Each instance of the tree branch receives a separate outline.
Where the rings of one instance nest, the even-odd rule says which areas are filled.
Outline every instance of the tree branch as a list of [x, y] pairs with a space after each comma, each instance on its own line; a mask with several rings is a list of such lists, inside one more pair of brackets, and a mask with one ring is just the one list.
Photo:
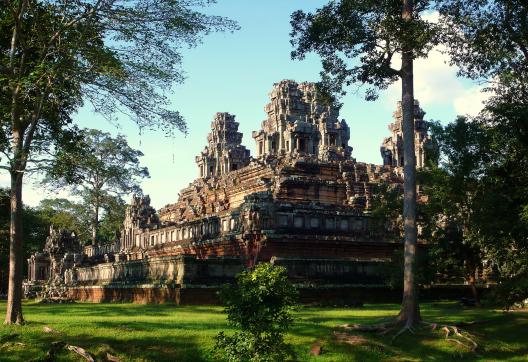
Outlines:
[[522, 43], [520, 36], [516, 33], [511, 24], [512, 17], [512, 13], [509, 2], [507, 3], [505, 7], [505, 15], [504, 22], [503, 22], [505, 27], [508, 31], [511, 39], [519, 48], [520, 50], [523, 54], [525, 58], [525, 61], [528, 62], [528, 49], [526, 45]]

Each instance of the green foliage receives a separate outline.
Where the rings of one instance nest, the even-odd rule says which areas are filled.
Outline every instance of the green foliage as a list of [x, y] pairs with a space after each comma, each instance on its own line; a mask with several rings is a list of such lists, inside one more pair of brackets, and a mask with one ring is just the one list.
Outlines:
[[[380, 234], [387, 240], [391, 240], [395, 242], [400, 242], [403, 238], [403, 226], [402, 211], [403, 201], [403, 191], [401, 185], [378, 184], [373, 190], [372, 195], [372, 208], [369, 223], [370, 232], [376, 236]], [[403, 283], [403, 250], [398, 250], [393, 254], [389, 263], [385, 263], [381, 266], [379, 271], [390, 286], [394, 288], [399, 288]], [[433, 279], [430, 256], [419, 247], [416, 258], [417, 266], [415, 276], [418, 285], [429, 284]], [[424, 227], [424, 209], [427, 205], [419, 202], [417, 210], [417, 217], [420, 226]], [[424, 240], [424, 235], [420, 234], [419, 239]]]
[[[294, 12], [291, 17], [291, 42], [294, 49], [291, 54], [293, 59], [303, 59], [309, 52], [314, 52], [321, 56], [323, 69], [321, 73], [322, 87], [335, 94], [344, 94], [343, 87], [355, 83], [369, 86], [365, 93], [367, 100], [377, 99], [377, 90], [386, 88], [392, 83], [399, 79], [400, 71], [393, 68], [393, 56], [401, 52], [404, 44], [412, 46], [414, 58], [426, 57], [428, 52], [437, 42], [437, 32], [435, 24], [415, 16], [412, 22], [405, 22], [402, 18], [402, 0], [340, 0], [331, 2], [312, 13], [306, 13], [301, 10]], [[429, 0], [419, 0], [415, 2], [416, 15], [429, 7]]]
[[[105, 361], [107, 352], [126, 362], [218, 362], [217, 358], [209, 353], [214, 344], [214, 337], [218, 331], [229, 328], [220, 307], [214, 306], [176, 306], [170, 303], [157, 305], [124, 303], [101, 303], [41, 304], [24, 302], [24, 308], [27, 319], [33, 321], [22, 328], [0, 325], [0, 359], [4, 362], [15, 362], [45, 359], [51, 343], [54, 339], [42, 331], [44, 324], [60, 332], [60, 339], [69, 344], [81, 346], [93, 355], [96, 361]], [[526, 359], [526, 326], [528, 316], [525, 312], [505, 313], [492, 309], [463, 308], [458, 303], [448, 302], [422, 303], [422, 314], [429, 320], [445, 323], [485, 321], [463, 328], [478, 333], [478, 344], [483, 347], [475, 353], [445, 339], [443, 332], [431, 333], [429, 328], [415, 329], [415, 335], [404, 334], [391, 344], [393, 333], [382, 334], [364, 333], [357, 337], [355, 345], [339, 343], [332, 334], [336, 326], [352, 322], [363, 323], [374, 323], [398, 313], [398, 304], [367, 304], [361, 308], [327, 308], [301, 307], [294, 314], [295, 321], [287, 337], [296, 353], [297, 361], [308, 362], [336, 362], [421, 361], [426, 355], [429, 360], [440, 361], [521, 361]], [[80, 362], [78, 355], [63, 349], [55, 358], [61, 362]], [[319, 356], [310, 356], [310, 346], [316, 339], [323, 345], [323, 354]], [[5, 302], [0, 301], [0, 313], [5, 310]]]
[[528, 59], [528, 39], [526, 31], [526, 24], [528, 17], [528, 3], [524, 0], [437, 0], [441, 18], [440, 22], [443, 26], [442, 31], [445, 43], [449, 45], [448, 49], [452, 62], [460, 68], [460, 74], [473, 79], [495, 79], [491, 86], [498, 90], [505, 86], [510, 89], [515, 88], [517, 93], [527, 95]]
[[66, 199], [57, 198], [55, 199], [45, 199], [41, 201], [37, 209], [49, 225], [53, 225], [58, 228], [65, 229], [74, 232], [83, 244], [90, 240], [90, 215], [89, 211], [85, 205]]
[[[480, 202], [474, 216], [479, 220], [479, 232], [483, 239], [483, 245], [486, 251], [487, 258], [492, 261], [496, 271], [504, 300], [511, 301], [514, 295], [522, 296], [519, 287], [528, 285], [528, 225], [525, 219], [525, 213], [528, 203], [528, 121], [528, 103], [511, 103], [494, 99], [488, 108], [491, 112], [487, 115], [481, 117], [479, 121], [489, 125], [490, 129], [492, 162], [488, 165], [480, 194]], [[511, 293], [507, 292], [509, 286], [513, 288]], [[526, 288], [524, 293], [525, 297], [528, 292]]]
[[524, 136], [528, 134], [526, 126], [527, 108], [520, 103], [506, 103], [497, 97], [487, 105], [487, 112], [472, 120], [461, 118], [444, 127], [437, 124], [432, 127], [434, 136], [438, 141], [441, 150], [440, 167], [433, 167], [421, 172], [419, 179], [423, 192], [429, 199], [424, 206], [425, 222], [424, 230], [430, 243], [431, 266], [436, 270], [438, 281], [456, 281], [460, 279], [471, 281], [477, 268], [485, 268], [500, 283], [495, 295], [505, 307], [528, 298], [528, 268], [528, 226], [524, 220], [525, 212], [528, 201], [528, 175], [526, 171], [528, 144]]
[[99, 227], [99, 232], [98, 236], [100, 240], [104, 243], [113, 242], [116, 238], [116, 232], [120, 231], [123, 226], [126, 208], [126, 202], [120, 197], [118, 196], [116, 197], [107, 198], [103, 206], [104, 210], [104, 214], [101, 220]]
[[528, 60], [528, 40], [526, 26], [528, 22], [528, 3], [523, 0], [438, 0], [443, 36], [453, 63], [460, 67], [459, 73], [470, 78], [487, 81], [487, 90], [494, 91], [484, 110], [474, 121], [486, 129], [489, 142], [482, 150], [489, 155], [479, 181], [471, 211], [473, 234], [478, 236], [480, 250], [485, 253], [485, 258], [492, 264], [500, 285], [498, 291], [506, 305], [527, 297], [526, 287], [528, 278], [528, 227], [526, 220], [528, 205]]
[[[129, 116], [141, 127], [160, 127], [168, 131], [175, 128], [185, 131], [185, 123], [179, 113], [168, 109], [169, 101], [162, 91], [183, 80], [179, 48], [183, 45], [194, 46], [200, 43], [202, 36], [212, 31], [233, 30], [237, 28], [235, 23], [227, 19], [202, 13], [196, 10], [211, 3], [199, 0], [162, 2], [148, 0], [125, 2], [84, 0], [73, 3], [66, 1], [26, 0], [8, 2], [0, 11], [1, 34], [0, 45], [3, 49], [0, 61], [2, 72], [0, 89], [13, 90], [14, 81], [24, 87], [20, 92], [28, 96], [28, 111], [39, 102], [43, 94], [49, 94], [42, 110], [58, 112], [67, 118], [84, 100], [89, 101], [100, 114], [113, 120], [116, 113], [123, 112]], [[52, 126], [59, 126], [59, 122], [50, 115], [43, 118]], [[18, 31], [15, 41], [11, 42], [14, 31]]]
[[390, 185], [381, 183], [376, 185], [372, 193], [372, 207], [371, 216], [369, 222], [369, 227], [371, 232], [377, 234], [384, 234], [384, 237], [391, 238], [391, 237], [395, 240], [401, 240], [403, 234], [402, 209], [403, 203], [402, 188], [398, 185]]
[[[36, 209], [48, 225], [52, 225], [75, 232], [82, 244], [90, 243], [91, 235], [93, 208], [91, 204], [87, 203], [82, 199], [78, 202], [73, 201], [66, 199], [43, 199]], [[116, 232], [120, 230], [123, 222], [126, 205], [125, 201], [119, 196], [105, 198], [101, 207], [104, 211], [99, 227], [99, 241], [103, 243], [111, 242], [115, 240]]]
[[493, 291], [491, 298], [494, 303], [506, 309], [517, 307], [527, 308], [528, 306], [527, 299], [528, 301], [528, 272], [525, 268], [522, 272], [518, 272], [514, 275], [508, 278], [501, 278], [501, 281]]
[[[22, 220], [27, 229], [24, 242], [23, 257], [24, 261], [33, 253], [42, 249], [49, 230], [49, 225], [45, 217], [38, 208], [33, 208], [25, 206], [23, 210]], [[9, 259], [10, 201], [10, 189], [0, 188], [0, 294], [7, 291]], [[27, 269], [27, 263], [23, 263], [23, 270]]]
[[[81, 145], [77, 148], [77, 152], [59, 152], [47, 174], [44, 183], [60, 188], [69, 188], [74, 196], [78, 196], [82, 199], [81, 206], [86, 220], [90, 220], [92, 232], [92, 242], [101, 236], [104, 241], [114, 240], [116, 231], [120, 229], [124, 214], [124, 203], [121, 196], [131, 193], [141, 193], [140, 182], [143, 178], [150, 177], [147, 168], [140, 166], [139, 160], [143, 153], [130, 147], [124, 136], [120, 135], [113, 137], [107, 133], [92, 129], [86, 129], [81, 131]], [[100, 235], [101, 214], [103, 214], [104, 227], [103, 231], [104, 235]]]
[[297, 295], [294, 287], [288, 280], [285, 268], [267, 263], [256, 265], [255, 270], [242, 272], [238, 275], [234, 284], [226, 286], [221, 293], [221, 298], [225, 305], [229, 323], [240, 331], [231, 336], [227, 335], [222, 332], [216, 337], [215, 351], [219, 357], [228, 361], [249, 361], [253, 362], [262, 361], [284, 361], [292, 354], [284, 339], [284, 335], [293, 321], [292, 310]]
[[489, 139], [487, 129], [480, 124], [462, 117], [444, 127], [437, 123], [431, 127], [433, 135], [440, 148], [440, 166], [422, 170], [419, 174], [419, 182], [427, 201], [422, 207], [424, 214], [424, 236], [430, 243], [429, 249], [431, 266], [436, 272], [436, 279], [441, 282], [452, 281], [473, 280], [477, 268], [482, 267], [484, 255], [482, 248], [482, 238], [478, 231], [479, 220], [475, 218], [475, 211], [478, 206], [482, 181], [489, 158]]
[[138, 184], [140, 180], [149, 176], [147, 168], [139, 165], [139, 158], [143, 156], [143, 152], [131, 148], [123, 134], [113, 137], [109, 134], [95, 129], [83, 129], [80, 134], [80, 144], [75, 153], [69, 152], [59, 152], [53, 163], [53, 167], [49, 170], [46, 181], [53, 183], [60, 187], [72, 185], [73, 191], [80, 193], [85, 193], [87, 198], [96, 198], [100, 192], [123, 194], [140, 191]]

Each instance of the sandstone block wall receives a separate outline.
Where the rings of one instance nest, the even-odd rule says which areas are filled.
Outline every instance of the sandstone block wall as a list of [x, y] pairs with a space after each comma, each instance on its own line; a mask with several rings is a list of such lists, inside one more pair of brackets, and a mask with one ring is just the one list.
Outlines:
[[205, 259], [201, 260], [191, 256], [178, 255], [127, 261], [121, 261], [110, 263], [103, 263], [92, 266], [75, 269], [69, 283], [72, 286], [80, 285], [84, 286], [91, 285], [106, 285], [110, 284], [127, 285], [154, 283], [161, 285], [180, 285], [190, 283], [215, 284], [231, 281], [237, 273], [244, 269], [240, 259], [224, 258]]

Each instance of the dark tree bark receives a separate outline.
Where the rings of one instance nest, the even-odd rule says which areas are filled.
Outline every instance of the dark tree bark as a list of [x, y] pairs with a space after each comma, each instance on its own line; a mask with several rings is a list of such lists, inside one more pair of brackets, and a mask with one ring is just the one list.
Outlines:
[[[9, 265], [9, 277], [8, 298], [6, 308], [6, 315], [5, 324], [20, 324], [24, 321], [22, 313], [22, 269], [23, 255], [22, 244], [23, 240], [22, 227], [22, 187], [23, 173], [19, 168], [20, 163], [15, 160], [14, 165], [11, 171], [10, 218], [10, 242]], [[14, 132], [13, 147], [16, 149], [15, 154], [22, 156], [22, 142], [20, 132]]]
[[[416, 264], [417, 231], [416, 226], [416, 162], [414, 140], [414, 100], [413, 77], [413, 54], [411, 44], [405, 44], [402, 53], [402, 66], [401, 70], [402, 90], [402, 117], [404, 160], [404, 206], [403, 210], [404, 226], [404, 277], [403, 298], [399, 316], [399, 320], [409, 326], [413, 325], [420, 321], [420, 314], [416, 288], [415, 274]], [[413, 0], [403, 0], [403, 4], [402, 19], [407, 23], [412, 21], [413, 11]]]
[[99, 206], [97, 203], [94, 208], [94, 214], [92, 224], [92, 245], [96, 245], [97, 243], [97, 238], [99, 223]]
[[474, 274], [473, 275], [469, 275], [468, 280], [469, 285], [471, 290], [472, 295], [475, 301], [475, 306], [477, 307], [481, 307], [480, 295], [476, 286], [476, 282]]

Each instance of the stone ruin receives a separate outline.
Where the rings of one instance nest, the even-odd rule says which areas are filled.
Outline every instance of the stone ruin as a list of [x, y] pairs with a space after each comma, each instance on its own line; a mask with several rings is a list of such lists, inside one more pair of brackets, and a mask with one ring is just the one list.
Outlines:
[[75, 285], [75, 268], [81, 265], [83, 255], [81, 246], [76, 234], [64, 229], [57, 229], [52, 225], [43, 250], [41, 253], [37, 253], [31, 256], [28, 260], [28, 269], [29, 283], [25, 284], [26, 294], [41, 298], [45, 302], [60, 302], [69, 301], [68, 292], [68, 285]]
[[[150, 196], [139, 197], [134, 195], [129, 205], [126, 209], [122, 232], [120, 234], [121, 238], [115, 241], [120, 244], [119, 246], [123, 245], [123, 250], [129, 250], [135, 246], [136, 230], [141, 230], [155, 225], [159, 225], [159, 218], [154, 208], [150, 204]], [[116, 250], [122, 250], [120, 248]]]
[[[404, 164], [403, 147], [402, 111], [401, 102], [398, 102], [397, 109], [393, 114], [394, 122], [387, 127], [391, 132], [391, 136], [384, 139], [380, 149], [381, 154], [383, 161], [383, 165], [399, 168], [403, 168]], [[428, 133], [428, 123], [423, 118], [425, 113], [420, 107], [419, 102], [415, 100], [414, 105], [415, 145], [416, 167], [421, 168], [425, 166], [428, 153], [432, 150], [432, 140]]]
[[339, 110], [335, 104], [329, 104], [318, 95], [315, 83], [297, 83], [288, 79], [275, 84], [270, 95], [270, 101], [265, 108], [268, 118], [262, 122], [262, 129], [252, 133], [257, 145], [257, 157], [285, 155], [312, 154], [322, 160], [350, 159], [352, 148], [348, 144], [350, 137], [350, 131], [345, 120], [338, 120]]
[[[196, 158], [200, 176], [178, 194], [178, 201], [156, 210], [152, 207], [148, 196], [134, 196], [127, 208], [122, 228], [112, 244], [85, 246], [81, 257], [75, 242], [64, 233], [50, 235], [43, 254], [35, 254], [30, 261], [38, 271], [29, 274], [30, 283], [40, 278], [50, 280], [52, 285], [65, 286], [69, 297], [82, 300], [160, 302], [170, 300], [179, 303], [209, 303], [214, 301], [215, 292], [221, 283], [230, 282], [241, 269], [266, 261], [285, 266], [291, 279], [304, 288], [305, 296], [325, 290], [325, 299], [333, 293], [348, 295], [347, 288], [354, 285], [384, 285], [383, 274], [379, 270], [401, 246], [401, 235], [395, 230], [373, 230], [370, 220], [374, 193], [379, 184], [388, 184], [398, 188], [402, 184], [401, 159], [401, 112], [395, 112], [395, 122], [389, 127], [393, 134], [382, 143], [383, 166], [358, 162], [351, 155], [353, 149], [349, 145], [350, 131], [345, 121], [339, 119], [339, 108], [320, 99], [314, 83], [298, 83], [287, 80], [275, 84], [270, 94], [270, 102], [265, 108], [267, 116], [260, 131], [253, 132], [257, 153], [254, 159], [241, 143], [242, 137], [234, 116], [228, 113], [217, 113], [212, 123], [206, 147]], [[429, 140], [423, 113], [416, 102], [416, 129], [417, 149], [421, 167]]]
[[244, 167], [248, 165], [250, 161], [250, 151], [241, 145], [243, 135], [238, 131], [239, 123], [235, 121], [235, 116], [228, 113], [217, 113], [211, 125], [211, 133], [207, 136], [208, 144], [198, 157], [195, 158], [200, 171], [200, 177], [220, 176]]

